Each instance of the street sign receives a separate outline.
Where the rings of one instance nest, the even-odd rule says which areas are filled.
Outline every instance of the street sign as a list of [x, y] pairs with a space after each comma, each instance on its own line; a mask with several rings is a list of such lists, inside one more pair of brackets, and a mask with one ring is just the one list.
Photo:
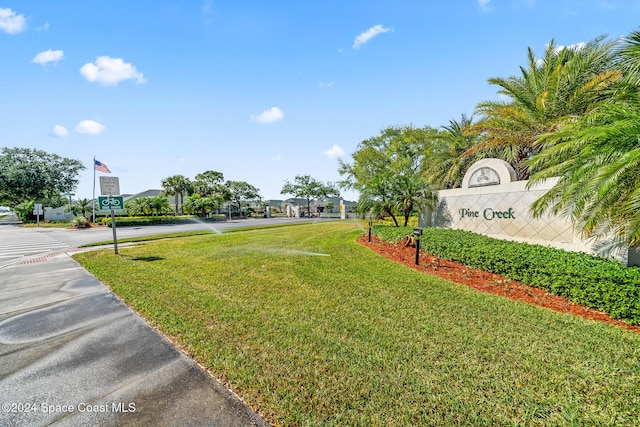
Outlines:
[[33, 214], [36, 215], [42, 215], [43, 213], [43, 211], [42, 204], [34, 204]]
[[100, 210], [119, 210], [124, 209], [124, 202], [122, 196], [113, 196], [103, 197], [98, 197], [99, 205]]
[[119, 178], [111, 176], [99, 176], [100, 184], [100, 190], [102, 195], [117, 195], [121, 194], [119, 186]]
[[116, 223], [115, 218], [114, 211], [124, 209], [124, 202], [122, 196], [110, 196], [104, 197], [100, 196], [98, 197], [99, 207], [102, 210], [111, 210], [111, 224], [113, 232], [114, 250], [116, 255], [118, 255], [117, 235], [116, 228]]

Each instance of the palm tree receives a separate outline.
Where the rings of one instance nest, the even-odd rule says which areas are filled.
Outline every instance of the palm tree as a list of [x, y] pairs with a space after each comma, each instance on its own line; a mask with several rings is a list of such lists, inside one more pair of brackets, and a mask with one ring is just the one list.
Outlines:
[[80, 214], [84, 217], [88, 219], [88, 214], [92, 209], [92, 200], [86, 199], [81, 199], [74, 202], [74, 203], [71, 207], [71, 212], [76, 216]]
[[480, 158], [484, 157], [486, 153], [466, 154], [470, 149], [479, 143], [480, 135], [465, 132], [473, 123], [473, 117], [467, 117], [464, 113], [459, 121], [451, 120], [448, 126], [443, 126], [437, 137], [431, 150], [423, 159], [423, 174], [426, 180], [441, 188], [456, 188], [461, 186], [464, 175], [469, 166]]
[[224, 202], [224, 198], [219, 194], [215, 194], [210, 197], [203, 197], [197, 193], [187, 197], [184, 207], [185, 211], [190, 214], [197, 214], [203, 218], [211, 214], [214, 209], [219, 209]]
[[147, 198], [148, 199], [148, 203], [152, 213], [155, 211], [155, 216], [162, 214], [170, 209], [170, 206], [167, 198], [162, 196], [152, 196]]
[[429, 185], [417, 174], [397, 175], [392, 182], [394, 188], [392, 201], [394, 206], [397, 210], [404, 218], [404, 222], [403, 226], [407, 227], [410, 216], [413, 212], [421, 208], [433, 207], [435, 204], [435, 196]]
[[530, 160], [531, 166], [539, 170], [532, 178], [530, 185], [554, 176], [560, 177], [558, 183], [533, 205], [534, 215], [541, 215], [548, 210], [571, 217], [582, 229], [587, 236], [605, 237], [613, 234], [620, 243], [640, 248], [640, 32], [636, 31], [631, 34], [617, 51], [617, 64], [624, 73], [624, 80], [615, 86], [615, 97], [612, 102], [602, 103], [589, 113], [567, 126], [559, 132], [545, 135], [540, 140], [546, 148]]
[[183, 202], [184, 193], [188, 193], [191, 188], [191, 184], [190, 180], [182, 175], [175, 175], [167, 178], [162, 181], [162, 186], [164, 190], [164, 194], [166, 195], [170, 194], [174, 195], [175, 205], [175, 215], [177, 216], [179, 213], [179, 207], [182, 206]]
[[521, 75], [504, 78], [490, 78], [489, 83], [500, 86], [498, 93], [508, 99], [504, 101], [484, 101], [475, 108], [482, 118], [469, 128], [469, 132], [482, 136], [484, 140], [466, 153], [471, 154], [492, 149], [499, 150], [500, 157], [512, 164], [519, 179], [527, 179], [531, 171], [526, 161], [542, 149], [538, 138], [542, 135], [560, 130], [564, 125], [593, 110], [598, 103], [611, 97], [609, 88], [621, 79], [621, 72], [613, 68], [613, 42], [603, 42], [603, 38], [597, 38], [582, 46], [566, 47], [556, 47], [553, 39], [548, 45], [542, 59], [537, 59], [530, 47], [528, 51], [528, 63], [526, 68], [521, 67]]
[[125, 203], [125, 207], [129, 216], [146, 215], [150, 214], [149, 198], [144, 198], [140, 197], [131, 200]]

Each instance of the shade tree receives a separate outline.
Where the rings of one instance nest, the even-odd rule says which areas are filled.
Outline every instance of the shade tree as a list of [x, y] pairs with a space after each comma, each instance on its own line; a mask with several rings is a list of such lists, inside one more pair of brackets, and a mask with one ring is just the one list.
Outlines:
[[292, 195], [296, 198], [306, 199], [308, 212], [311, 213], [311, 201], [319, 199], [323, 197], [336, 196], [340, 195], [339, 190], [331, 183], [325, 183], [314, 178], [309, 175], [296, 175], [292, 183], [286, 179], [280, 194], [287, 194]]
[[237, 206], [241, 216], [243, 214], [242, 209], [243, 205], [249, 201], [257, 200], [260, 199], [259, 189], [244, 181], [227, 181], [225, 185], [228, 191], [229, 197], [229, 201]]
[[344, 178], [340, 183], [341, 187], [357, 190], [360, 195], [358, 206], [359, 212], [372, 214], [378, 216], [390, 216], [396, 225], [399, 225], [397, 217], [402, 217], [406, 226], [412, 212], [422, 206], [426, 206], [433, 203], [432, 188], [423, 176], [422, 169], [426, 158], [438, 141], [438, 131], [430, 127], [418, 128], [411, 126], [395, 127], [384, 128], [379, 135], [362, 141], [352, 155], [351, 163], [339, 159], [339, 172]]
[[79, 182], [79, 172], [85, 169], [84, 165], [78, 160], [63, 157], [40, 150], [24, 148], [2, 148], [0, 156], [0, 205], [16, 206], [22, 202], [34, 200], [54, 207], [61, 206], [66, 202], [63, 193], [69, 193], [75, 189]]

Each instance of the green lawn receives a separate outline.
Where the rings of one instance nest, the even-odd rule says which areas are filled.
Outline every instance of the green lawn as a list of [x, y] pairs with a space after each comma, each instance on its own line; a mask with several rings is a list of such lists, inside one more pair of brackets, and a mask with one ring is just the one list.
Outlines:
[[279, 425], [321, 426], [442, 425], [640, 425], [640, 334], [483, 293], [394, 264], [354, 242], [361, 231], [353, 220], [161, 240], [134, 247], [122, 247], [118, 257], [109, 250], [81, 253], [74, 257], [160, 330], [170, 336], [268, 420]]

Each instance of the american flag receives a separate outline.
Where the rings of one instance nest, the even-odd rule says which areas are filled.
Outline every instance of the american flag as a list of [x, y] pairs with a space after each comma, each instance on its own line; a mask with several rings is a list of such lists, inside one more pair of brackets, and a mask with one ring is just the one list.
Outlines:
[[101, 172], [106, 173], [111, 173], [106, 164], [102, 163], [99, 161], [94, 159], [94, 169]]

